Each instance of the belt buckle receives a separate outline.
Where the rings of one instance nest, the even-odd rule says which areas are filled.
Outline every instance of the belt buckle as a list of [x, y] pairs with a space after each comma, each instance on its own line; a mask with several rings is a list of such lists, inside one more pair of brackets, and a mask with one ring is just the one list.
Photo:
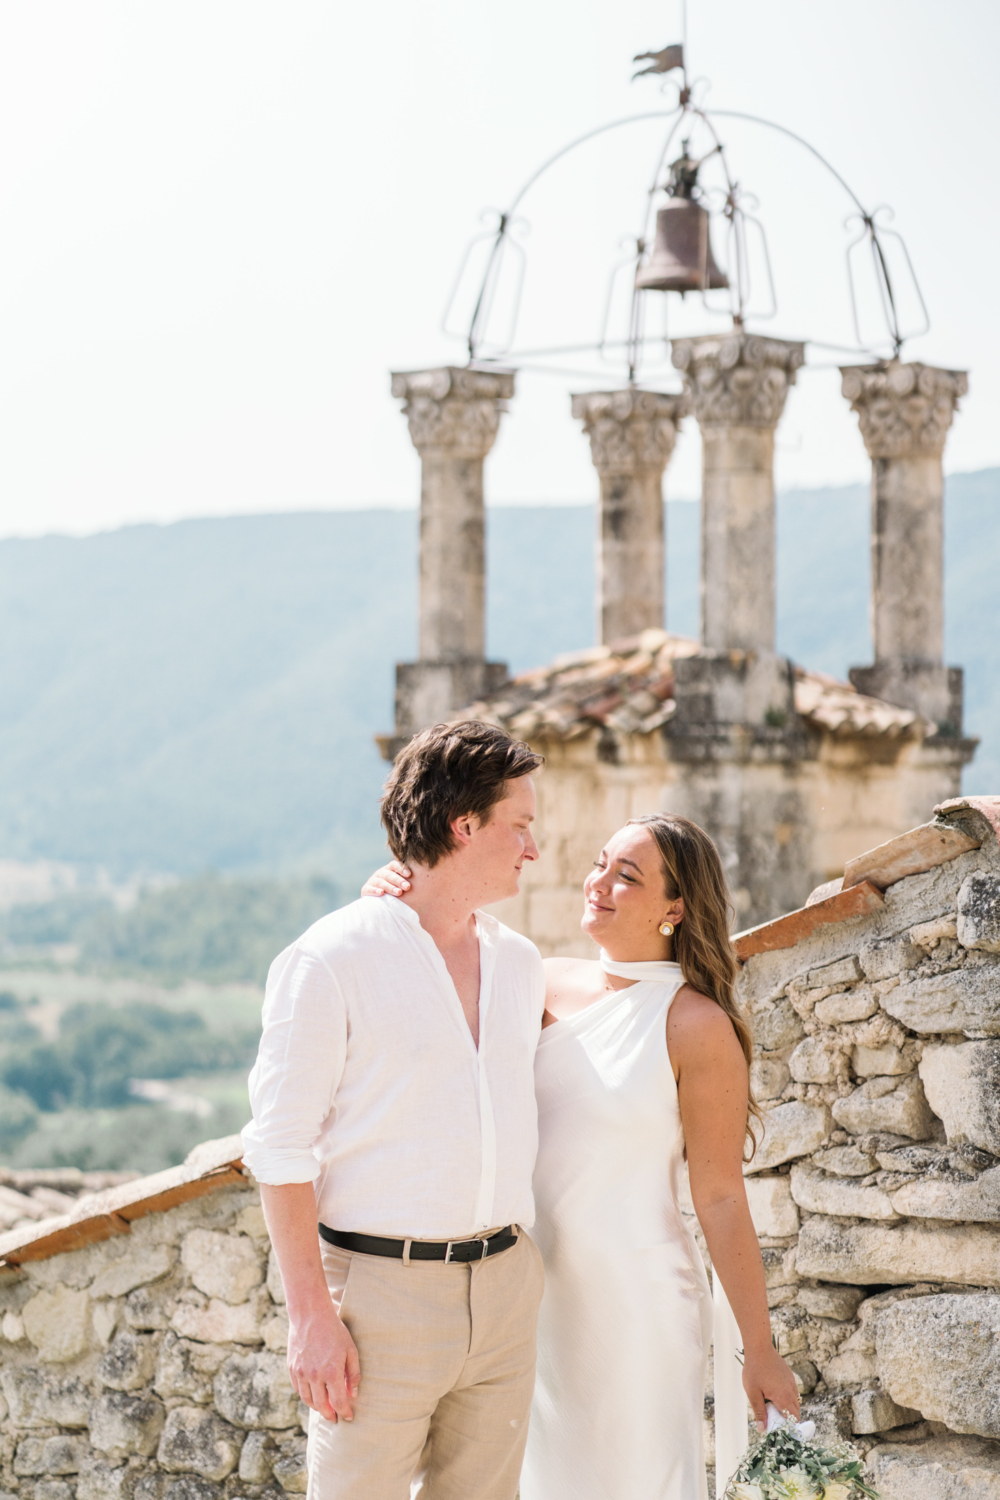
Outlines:
[[457, 1242], [449, 1240], [446, 1244], [446, 1251], [444, 1259], [444, 1264], [451, 1264], [453, 1247]]

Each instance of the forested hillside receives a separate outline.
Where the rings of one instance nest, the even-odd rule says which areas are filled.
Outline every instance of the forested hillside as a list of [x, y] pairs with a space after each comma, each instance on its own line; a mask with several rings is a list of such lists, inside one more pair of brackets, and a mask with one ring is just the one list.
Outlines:
[[[251, 517], [135, 527], [83, 539], [58, 537], [0, 542], [0, 858], [49, 858], [110, 869], [117, 877], [143, 872], [253, 871], [281, 875], [323, 871], [347, 890], [381, 850], [376, 803], [384, 771], [371, 736], [391, 727], [394, 660], [414, 655], [416, 518], [413, 512], [384, 510]], [[593, 641], [593, 510], [580, 507], [493, 508], [489, 517], [489, 650], [518, 670]], [[809, 665], [840, 674], [868, 658], [868, 494], [860, 487], [785, 495], [779, 502], [779, 647]], [[1000, 790], [1000, 666], [995, 645], [1000, 625], [1000, 469], [950, 479], [947, 506], [947, 656], [967, 669], [967, 724], [984, 742], [966, 781], [968, 790]], [[668, 625], [681, 632], [697, 632], [697, 506], [668, 505]]]

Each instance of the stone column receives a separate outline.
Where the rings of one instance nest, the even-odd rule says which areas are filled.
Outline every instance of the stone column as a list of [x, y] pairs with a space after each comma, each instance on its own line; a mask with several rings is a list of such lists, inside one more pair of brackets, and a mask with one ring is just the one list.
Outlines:
[[791, 721], [793, 680], [790, 665], [775, 654], [775, 541], [773, 459], [775, 430], [804, 354], [803, 344], [757, 337], [735, 330], [730, 333], [673, 341], [672, 362], [682, 371], [702, 436], [701, 591], [702, 653], [677, 666], [678, 715], [681, 722], [763, 724], [778, 730]]
[[420, 563], [418, 662], [397, 664], [396, 733], [383, 747], [387, 755], [421, 728], [445, 718], [502, 682], [507, 673], [503, 664], [485, 662], [485, 528], [483, 464], [495, 441], [501, 416], [514, 392], [514, 372], [445, 367], [423, 371], [392, 374], [392, 395], [402, 400], [412, 440], [421, 458]]
[[872, 666], [851, 669], [851, 680], [859, 690], [914, 711], [954, 736], [962, 730], [962, 670], [943, 665], [943, 449], [959, 398], [968, 391], [967, 373], [893, 361], [875, 366], [842, 368], [842, 392], [856, 413], [872, 467], [871, 545], [872, 549], [871, 612], [875, 662]]
[[775, 429], [783, 411], [787, 393], [804, 358], [804, 345], [734, 333], [673, 341], [672, 361], [684, 374], [703, 440], [701, 599], [703, 645], [715, 650], [773, 651], [775, 631], [775, 562], [773, 458]]
[[583, 422], [600, 482], [597, 557], [597, 625], [600, 644], [610, 644], [651, 628], [664, 628], [664, 532], [662, 478], [676, 441], [680, 420], [690, 407], [686, 397], [638, 390], [621, 390], [572, 396], [572, 415]]

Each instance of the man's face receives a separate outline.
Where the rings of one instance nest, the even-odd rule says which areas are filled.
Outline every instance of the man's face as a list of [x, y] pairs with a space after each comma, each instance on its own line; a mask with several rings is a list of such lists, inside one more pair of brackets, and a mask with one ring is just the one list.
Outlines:
[[466, 874], [478, 891], [477, 904], [489, 904], [518, 894], [520, 873], [524, 861], [538, 859], [538, 851], [530, 829], [535, 816], [536, 796], [533, 780], [527, 775], [507, 782], [507, 793], [491, 810], [488, 820], [484, 823], [474, 818], [460, 820], [454, 825]]

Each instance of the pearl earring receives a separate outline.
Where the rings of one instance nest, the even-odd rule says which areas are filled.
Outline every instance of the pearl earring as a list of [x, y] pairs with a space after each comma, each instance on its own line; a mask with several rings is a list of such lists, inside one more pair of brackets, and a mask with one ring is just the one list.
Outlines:
[[660, 925], [659, 930], [660, 934], [666, 937], [671, 937], [675, 929], [673, 924], [667, 921]]

